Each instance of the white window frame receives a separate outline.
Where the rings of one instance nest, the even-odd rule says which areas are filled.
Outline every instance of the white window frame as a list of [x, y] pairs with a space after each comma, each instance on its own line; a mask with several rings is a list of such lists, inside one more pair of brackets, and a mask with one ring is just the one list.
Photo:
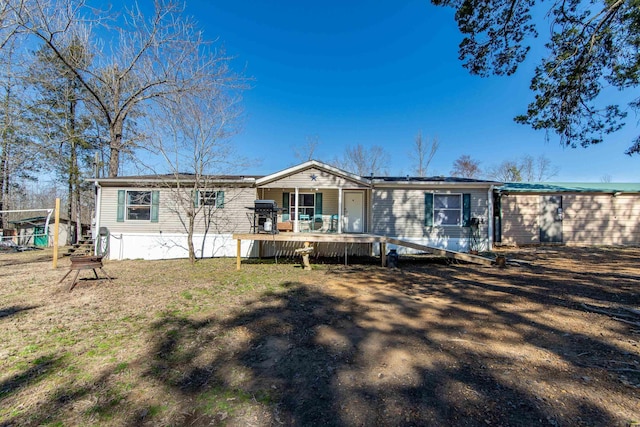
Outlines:
[[[463, 203], [463, 193], [433, 193], [433, 226], [442, 227], [463, 227], [463, 214], [464, 210]], [[437, 209], [437, 205], [436, 200], [439, 197], [452, 197], [454, 196], [458, 197], [459, 201], [459, 208], [447, 208]], [[459, 212], [458, 219], [456, 224], [444, 224], [438, 221], [438, 212], [447, 211], [457, 211]]]
[[217, 207], [217, 199], [219, 191], [217, 190], [199, 190], [199, 206], [210, 206]]
[[[151, 190], [126, 190], [125, 195], [125, 221], [151, 221], [151, 214], [152, 206], [153, 194]], [[148, 204], [144, 204], [140, 203], [138, 204], [134, 204], [130, 203], [130, 193], [148, 193]], [[146, 218], [131, 218], [130, 215], [132, 209], [148, 209], [148, 214]]]
[[[313, 203], [312, 205], [298, 205], [298, 218], [300, 214], [307, 214], [307, 209], [312, 209], [312, 213], [308, 215], [310, 219], [313, 219], [315, 214], [316, 209], [315, 204], [315, 193], [306, 193], [298, 192], [298, 202], [303, 198], [303, 196], [307, 195], [311, 196], [311, 199]], [[296, 193], [290, 193], [289, 199], [290, 205], [290, 211], [294, 212], [293, 211], [295, 206], [295, 197]]]

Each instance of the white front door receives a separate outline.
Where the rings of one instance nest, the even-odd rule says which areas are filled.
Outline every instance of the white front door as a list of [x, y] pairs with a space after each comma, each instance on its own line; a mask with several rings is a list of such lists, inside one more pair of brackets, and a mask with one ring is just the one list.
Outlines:
[[364, 193], [360, 191], [355, 192], [344, 191], [343, 218], [343, 231], [347, 233], [364, 233]]

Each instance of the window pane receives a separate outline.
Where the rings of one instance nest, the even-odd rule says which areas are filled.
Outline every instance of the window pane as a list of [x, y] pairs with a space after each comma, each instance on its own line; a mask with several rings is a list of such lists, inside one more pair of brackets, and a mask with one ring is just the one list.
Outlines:
[[439, 209], [443, 208], [446, 209], [460, 209], [461, 205], [461, 195], [434, 195], [434, 208]]
[[151, 205], [151, 191], [127, 191], [128, 201], [128, 205]]
[[301, 199], [301, 206], [310, 207], [310, 206], [314, 206], [314, 195], [312, 194], [302, 194], [300, 195]]
[[461, 195], [448, 195], [436, 194], [434, 197], [434, 225], [443, 225], [450, 226], [461, 225], [462, 205], [462, 199]]
[[151, 191], [127, 191], [127, 220], [150, 220], [150, 216], [152, 195]]
[[[315, 205], [315, 195], [313, 194], [304, 194], [300, 193], [298, 199], [299, 201], [298, 206], [299, 208], [306, 207], [314, 207]], [[295, 195], [293, 193], [290, 197], [290, 209], [293, 210], [294, 206]]]
[[211, 206], [215, 206], [216, 204], [216, 191], [201, 191], [200, 194], [200, 199], [201, 205]]
[[150, 220], [150, 207], [129, 207], [127, 213], [127, 220]]
[[434, 210], [434, 223], [437, 225], [460, 225], [460, 210], [450, 210], [444, 209], [442, 210]]

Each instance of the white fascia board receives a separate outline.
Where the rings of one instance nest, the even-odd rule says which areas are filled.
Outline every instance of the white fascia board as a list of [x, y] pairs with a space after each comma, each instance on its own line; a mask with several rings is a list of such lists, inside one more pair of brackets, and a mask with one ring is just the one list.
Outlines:
[[447, 188], [457, 189], [468, 188], [473, 188], [488, 189], [497, 184], [493, 182], [449, 182], [433, 181], [411, 182], [404, 182], [374, 182], [372, 185], [373, 188], [393, 188], [416, 189]]
[[[165, 183], [176, 183], [175, 179], [142, 178], [133, 178], [129, 179], [117, 178], [101, 178], [99, 179], [88, 179], [87, 182], [93, 182], [99, 185], [105, 186], [141, 186], [141, 184], [150, 185], [157, 185]], [[252, 187], [256, 182], [255, 178], [244, 178], [240, 179], [219, 179], [203, 180], [208, 184], [216, 184]], [[191, 182], [195, 180], [184, 179], [182, 183]]]
[[343, 170], [315, 160], [310, 160], [303, 163], [263, 177], [256, 180], [256, 185], [259, 186], [305, 170], [314, 167], [325, 170], [333, 174], [344, 178], [349, 179], [368, 186], [370, 182], [357, 175], [347, 172]]

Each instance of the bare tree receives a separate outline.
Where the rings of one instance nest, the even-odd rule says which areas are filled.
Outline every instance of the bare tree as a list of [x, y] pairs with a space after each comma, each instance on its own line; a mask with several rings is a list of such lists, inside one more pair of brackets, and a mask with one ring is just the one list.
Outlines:
[[451, 171], [451, 175], [455, 177], [459, 177], [466, 178], [475, 179], [479, 177], [481, 173], [480, 162], [471, 158], [469, 155], [462, 155], [454, 161], [453, 168]]
[[17, 30], [17, 26], [15, 22], [15, 14], [13, 13], [14, 9], [20, 9], [24, 6], [25, 0], [0, 0], [0, 49], [4, 49], [7, 44], [11, 41], [16, 34]]
[[559, 168], [553, 165], [549, 159], [543, 155], [536, 158], [530, 155], [525, 155], [517, 160], [506, 160], [497, 165], [490, 167], [487, 171], [487, 176], [491, 179], [506, 182], [544, 182], [557, 175]]
[[498, 181], [503, 182], [521, 182], [522, 180], [521, 166], [518, 162], [511, 160], [506, 160], [497, 165], [492, 166], [487, 170], [487, 174], [488, 178]]
[[[163, 98], [178, 94], [185, 96], [196, 94], [203, 89], [204, 82], [214, 73], [218, 73], [222, 86], [227, 76], [221, 69], [227, 65], [226, 57], [219, 51], [210, 51], [202, 33], [192, 20], [183, 16], [183, 6], [171, 1], [155, 1], [153, 15], [146, 17], [136, 4], [125, 10], [122, 15], [110, 14], [95, 9], [82, 0], [30, 0], [27, 7], [13, 7], [12, 12], [19, 30], [33, 36], [49, 49], [76, 77], [88, 94], [87, 99], [108, 129], [109, 165], [109, 176], [117, 176], [119, 172], [121, 155], [137, 148], [136, 134], [133, 130], [132, 116], [143, 114], [151, 104]], [[76, 63], [63, 47], [70, 39], [77, 39], [95, 54], [94, 60], [88, 65]]]
[[308, 161], [314, 159], [314, 155], [315, 151], [320, 144], [319, 136], [307, 136], [305, 144], [292, 147], [294, 157], [301, 162]]
[[601, 175], [600, 182], [605, 183], [611, 183], [612, 181], [612, 176], [608, 174], [606, 174], [602, 176]]
[[342, 157], [336, 157], [331, 163], [335, 166], [350, 172], [361, 176], [378, 175], [383, 175], [388, 173], [389, 154], [381, 147], [376, 145], [367, 148], [360, 144], [346, 147]]
[[421, 130], [416, 137], [414, 144], [412, 153], [415, 159], [414, 172], [417, 176], [422, 177], [427, 176], [428, 168], [436, 153], [439, 147], [439, 141], [437, 137], [433, 137], [430, 144], [423, 139]]
[[207, 87], [197, 95], [188, 97], [176, 95], [161, 104], [154, 121], [155, 136], [152, 141], [151, 149], [163, 158], [163, 168], [170, 170], [170, 176], [164, 181], [164, 186], [170, 190], [174, 214], [178, 216], [187, 234], [187, 243], [190, 262], [194, 263], [196, 259], [194, 236], [196, 227], [204, 229], [201, 252], [203, 253], [207, 233], [216, 223], [229, 218], [217, 211], [226, 203], [220, 199], [220, 188], [215, 187], [215, 176], [230, 172], [243, 165], [227, 139], [237, 131], [236, 124], [240, 113], [239, 104], [239, 94], [234, 90], [218, 85], [218, 75], [213, 73]]
[[525, 155], [519, 160], [521, 178], [526, 182], [542, 182], [547, 181], [555, 176], [559, 173], [559, 168], [551, 163], [550, 159], [543, 155], [541, 155], [536, 158], [530, 155]]

